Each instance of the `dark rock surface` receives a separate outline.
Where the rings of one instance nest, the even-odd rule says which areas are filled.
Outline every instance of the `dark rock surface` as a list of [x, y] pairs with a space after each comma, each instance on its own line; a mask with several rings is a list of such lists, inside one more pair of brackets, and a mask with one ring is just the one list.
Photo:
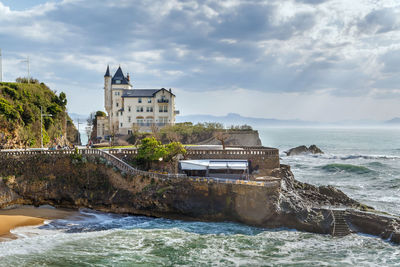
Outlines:
[[291, 156], [303, 154], [323, 154], [324, 152], [319, 148], [315, 145], [312, 145], [307, 148], [305, 145], [303, 145], [291, 149], [284, 152], [288, 155], [286, 156]]

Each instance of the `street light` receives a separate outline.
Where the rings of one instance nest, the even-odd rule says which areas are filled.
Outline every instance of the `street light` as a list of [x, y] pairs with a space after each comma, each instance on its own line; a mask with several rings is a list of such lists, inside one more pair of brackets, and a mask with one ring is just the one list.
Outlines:
[[28, 85], [30, 82], [30, 60], [28, 55], [26, 60], [23, 60], [20, 62], [27, 63], [28, 80]]
[[43, 148], [43, 117], [52, 117], [52, 115], [50, 114], [43, 114], [43, 109], [41, 105], [41, 115], [40, 113], [41, 117], [40, 116], [41, 120], [41, 148]]
[[80, 124], [84, 124], [80, 122], [79, 118], [77, 119], [78, 123], [77, 121], [78, 127], [78, 145], [81, 145], [80, 130]]

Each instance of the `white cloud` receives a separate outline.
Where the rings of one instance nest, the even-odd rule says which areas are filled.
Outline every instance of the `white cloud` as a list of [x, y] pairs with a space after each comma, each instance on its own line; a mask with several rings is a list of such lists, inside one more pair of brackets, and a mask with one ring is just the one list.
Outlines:
[[[114, 68], [121, 64], [125, 73], [130, 71], [136, 87], [179, 87], [177, 98], [183, 114], [212, 112], [222, 115], [232, 111], [250, 116], [331, 120], [350, 117], [363, 117], [379, 118], [398, 115], [393, 103], [400, 98], [400, 52], [400, 32], [399, 7], [397, 1], [356, 0], [352, 1], [338, 0], [323, 1], [319, 0], [265, 1], [248, 0], [206, 1], [156, 0], [119, 1], [64, 0], [35, 6], [22, 11], [16, 11], [0, 3], [0, 42], [4, 57], [5, 79], [12, 80], [25, 73], [25, 66], [19, 62], [27, 55], [31, 55], [33, 76], [68, 92], [71, 98], [69, 104], [71, 111], [90, 113], [89, 107], [81, 104], [85, 101], [75, 97], [85, 88], [85, 92], [100, 92], [91, 103], [102, 109], [102, 79], [107, 64]], [[214, 108], [222, 103], [222, 111]], [[372, 110], [371, 105], [381, 108]], [[339, 111], [333, 111], [339, 106]]]

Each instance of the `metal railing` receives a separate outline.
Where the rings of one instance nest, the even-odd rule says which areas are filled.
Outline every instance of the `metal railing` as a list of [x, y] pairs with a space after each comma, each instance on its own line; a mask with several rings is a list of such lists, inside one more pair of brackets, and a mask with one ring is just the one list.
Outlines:
[[[212, 149], [197, 149], [199, 148], [194, 149], [186, 148], [186, 155], [189, 159], [192, 155], [194, 157], [198, 156], [217, 157], [217, 156], [221, 158], [224, 156], [244, 158], [242, 157], [279, 157], [279, 150], [272, 148], [260, 148], [252, 149], [245, 147], [247, 148], [241, 149], [226, 150]], [[121, 149], [110, 149], [107, 151], [111, 154], [122, 154], [137, 155], [137, 148], [129, 148], [125, 149], [123, 148]]]
[[[118, 149], [106, 151], [98, 149], [80, 149], [76, 151], [74, 150], [48, 150], [44, 149], [30, 150], [18, 149], [20, 150], [0, 150], [0, 161], [2, 156], [19, 156], [28, 155], [26, 156], [35, 155], [71, 155], [77, 153], [83, 155], [91, 155], [104, 158], [119, 170], [128, 174], [147, 176], [151, 178], [166, 179], [187, 179], [196, 182], [218, 183], [231, 184], [238, 184], [254, 186], [276, 187], [280, 187], [280, 181], [259, 181], [239, 180], [223, 178], [207, 177], [189, 177], [185, 174], [166, 174], [146, 171], [138, 170], [115, 156], [112, 154], [122, 153]], [[122, 149], [125, 154], [133, 153], [137, 155], [137, 150], [132, 150]]]

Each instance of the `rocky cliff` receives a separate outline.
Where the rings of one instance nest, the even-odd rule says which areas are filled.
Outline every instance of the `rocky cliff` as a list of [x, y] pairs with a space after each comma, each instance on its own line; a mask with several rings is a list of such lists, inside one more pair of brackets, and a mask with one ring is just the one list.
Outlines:
[[[262, 145], [261, 140], [259, 136], [258, 131], [254, 130], [250, 130], [248, 131], [231, 131], [226, 133], [225, 145], [232, 146], [260, 146]], [[200, 140], [195, 144], [202, 145], [221, 145], [221, 141], [220, 141], [214, 136], [211, 137], [205, 140]]]
[[194, 220], [217, 221], [234, 221], [262, 227], [286, 227], [300, 230], [326, 234], [332, 233], [333, 221], [331, 210], [320, 208], [325, 205], [352, 208], [345, 217], [354, 232], [361, 232], [378, 235], [388, 238], [395, 242], [399, 241], [399, 219], [392, 217], [388, 218], [377, 213], [366, 213], [359, 210], [369, 208], [349, 198], [342, 192], [332, 187], [317, 187], [296, 181], [288, 166], [283, 165], [271, 174], [281, 178], [281, 182], [270, 182], [265, 186], [219, 183], [207, 181], [194, 181], [187, 179], [160, 179], [142, 175], [128, 175], [113, 168], [111, 164], [102, 158], [93, 156], [67, 155], [27, 155], [0, 158], [0, 209], [15, 204], [52, 205], [56, 207], [75, 208], [86, 207], [108, 212], [138, 214], [151, 216]]
[[[67, 101], [65, 93], [62, 92], [58, 95], [44, 84], [33, 80], [33, 83], [20, 83], [0, 82], [0, 149], [6, 149], [30, 147], [40, 147], [42, 138], [44, 146], [67, 145], [78, 142], [78, 132], [67, 113], [66, 108]], [[41, 113], [47, 114], [41, 119]]]

